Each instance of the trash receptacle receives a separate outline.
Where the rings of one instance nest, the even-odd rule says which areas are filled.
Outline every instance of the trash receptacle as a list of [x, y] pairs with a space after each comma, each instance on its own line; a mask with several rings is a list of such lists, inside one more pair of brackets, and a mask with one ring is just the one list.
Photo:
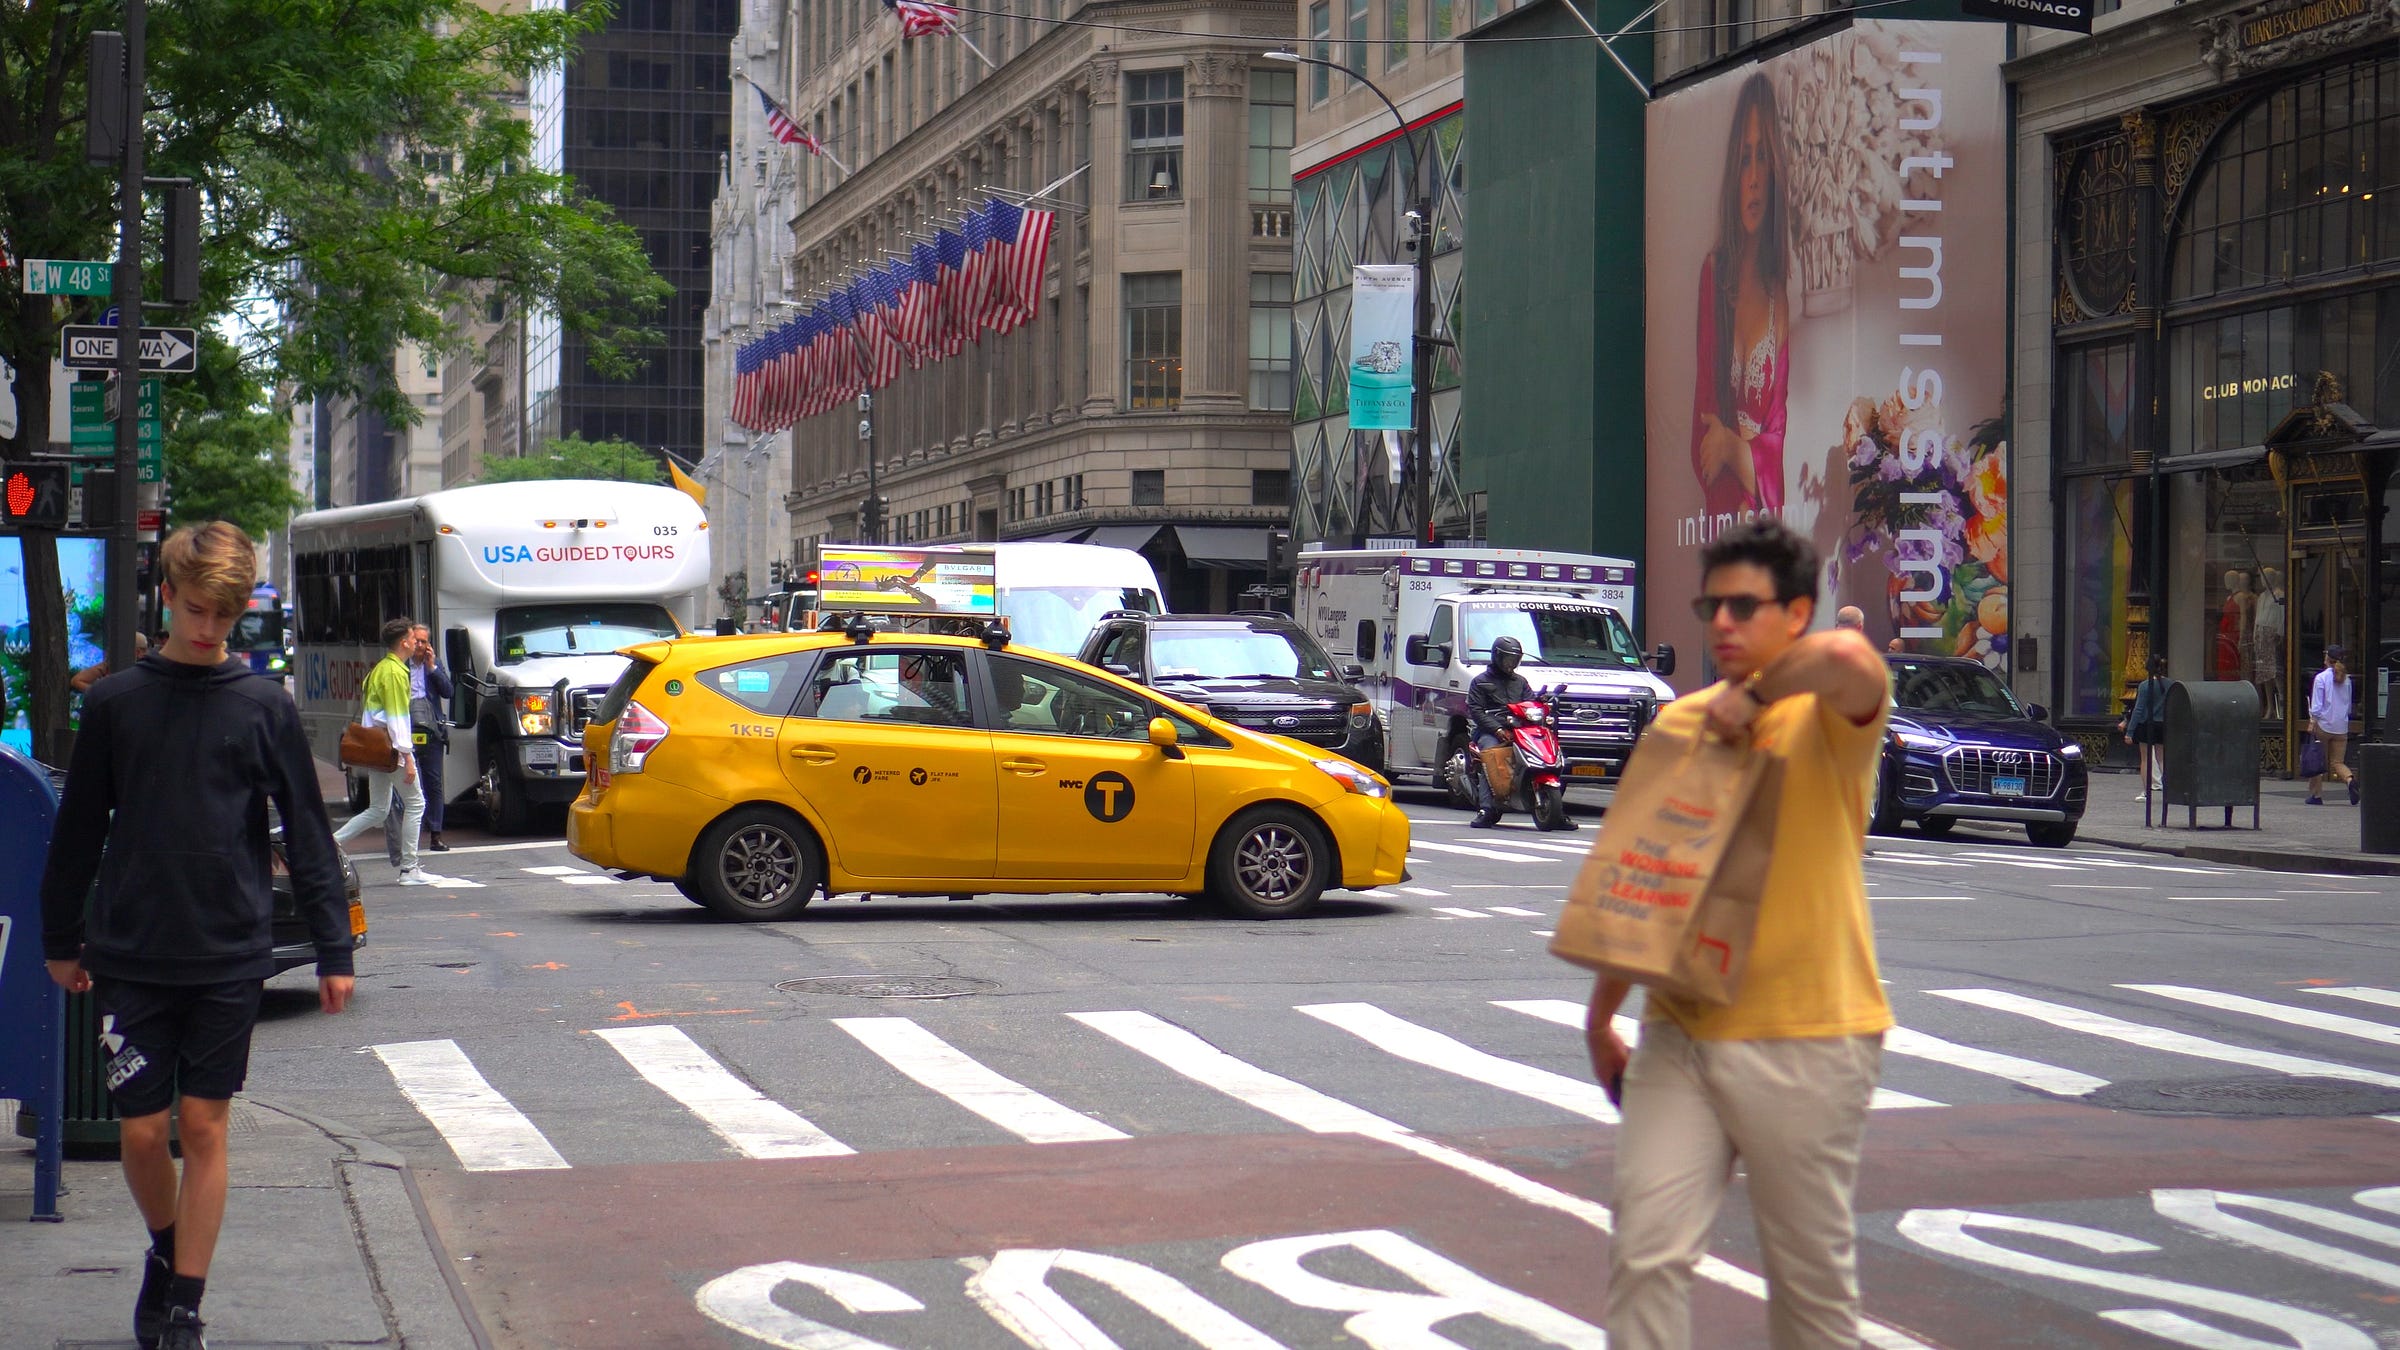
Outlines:
[[2362, 852], [2374, 854], [2400, 854], [2400, 744], [2375, 743], [2355, 746], [2353, 767], [2361, 793], [2359, 809]]
[[33, 1218], [56, 1221], [62, 1152], [61, 993], [46, 972], [40, 944], [39, 882], [56, 818], [57, 801], [48, 770], [10, 747], [0, 744], [0, 857], [10, 861], [0, 872], [0, 1095], [20, 1101], [20, 1131], [36, 1141]]

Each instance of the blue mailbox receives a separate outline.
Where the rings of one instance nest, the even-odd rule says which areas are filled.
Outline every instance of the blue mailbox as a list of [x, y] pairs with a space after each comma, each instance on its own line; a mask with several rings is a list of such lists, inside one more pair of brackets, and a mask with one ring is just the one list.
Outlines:
[[49, 978], [42, 958], [39, 889], [59, 803], [47, 768], [5, 745], [0, 745], [0, 876], [0, 1097], [16, 1098], [36, 1122], [34, 1220], [59, 1221], [58, 1199], [63, 1150], [63, 993]]

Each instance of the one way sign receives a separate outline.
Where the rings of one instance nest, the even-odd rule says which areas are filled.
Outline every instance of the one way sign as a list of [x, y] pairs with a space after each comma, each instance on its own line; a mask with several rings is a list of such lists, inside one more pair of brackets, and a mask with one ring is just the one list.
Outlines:
[[[196, 369], [197, 333], [193, 328], [148, 328], [140, 333], [140, 363], [142, 371], [158, 373], [191, 373]], [[69, 325], [61, 328], [61, 355], [63, 364], [70, 369], [87, 370], [114, 369], [117, 363], [118, 338], [115, 328], [92, 325]]]

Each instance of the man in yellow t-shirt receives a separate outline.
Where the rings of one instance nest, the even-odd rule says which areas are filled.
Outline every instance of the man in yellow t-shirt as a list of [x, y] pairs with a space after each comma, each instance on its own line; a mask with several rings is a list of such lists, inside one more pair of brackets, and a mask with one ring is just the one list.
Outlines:
[[1612, 1350], [1682, 1350], [1692, 1344], [1688, 1290], [1737, 1159], [1743, 1164], [1768, 1282], [1770, 1337], [1777, 1349], [1852, 1347], [1859, 1342], [1853, 1196], [1866, 1113], [1879, 1074], [1882, 1033], [1893, 1024], [1878, 972], [1861, 871], [1864, 812], [1887, 711], [1889, 676], [1882, 658], [1860, 632], [1842, 627], [1810, 636], [1819, 561], [1810, 542], [1779, 522], [1762, 518], [1727, 531], [1702, 549], [1702, 595], [1694, 602], [1722, 680], [1669, 706], [1660, 724], [1742, 740], [1785, 761], [1772, 853], [1747, 971], [1734, 1004], [1717, 1008], [1650, 992], [1638, 1050], [1630, 1052], [1610, 1022], [1630, 986], [1605, 977], [1595, 985], [1586, 1035], [1599, 1081], [1621, 1085], [1623, 1123], [1618, 1137], [1607, 1329]]

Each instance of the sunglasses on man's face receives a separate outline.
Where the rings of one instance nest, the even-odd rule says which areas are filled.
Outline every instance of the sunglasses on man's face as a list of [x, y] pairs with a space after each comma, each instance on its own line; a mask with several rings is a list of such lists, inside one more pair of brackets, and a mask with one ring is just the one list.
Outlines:
[[1745, 623], [1751, 620], [1762, 606], [1781, 603], [1775, 599], [1746, 595], [1703, 595], [1692, 602], [1692, 611], [1697, 619], [1704, 623], [1713, 621], [1720, 607], [1728, 612], [1735, 623]]

